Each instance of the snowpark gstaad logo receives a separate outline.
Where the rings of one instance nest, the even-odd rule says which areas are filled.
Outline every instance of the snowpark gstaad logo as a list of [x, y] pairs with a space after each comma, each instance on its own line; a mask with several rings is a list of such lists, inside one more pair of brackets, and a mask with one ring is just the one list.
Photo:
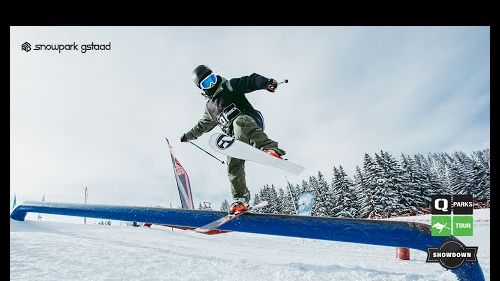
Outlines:
[[21, 46], [23, 51], [29, 52], [31, 50], [31, 46], [30, 43], [26, 42], [21, 45], [23, 46]]
[[448, 269], [454, 269], [462, 265], [466, 261], [473, 262], [477, 262], [477, 255], [478, 247], [467, 247], [459, 241], [451, 240], [445, 242], [438, 248], [428, 248], [427, 253], [427, 257], [426, 262], [438, 262], [444, 267]]
[[60, 53], [67, 52], [79, 52], [83, 53], [109, 51], [111, 50], [111, 42], [101, 44], [93, 42], [82, 44], [78, 44], [75, 42], [67, 44], [54, 43], [46, 44], [32, 44], [28, 42], [21, 43], [21, 50], [26, 52], [35, 51], [48, 51]]

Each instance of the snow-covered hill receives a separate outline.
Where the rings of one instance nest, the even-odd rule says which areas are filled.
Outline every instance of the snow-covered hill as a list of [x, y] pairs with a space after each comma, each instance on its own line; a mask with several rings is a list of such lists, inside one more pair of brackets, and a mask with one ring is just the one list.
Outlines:
[[[21, 222], [10, 220], [10, 268], [11, 280], [237, 280], [241, 278], [247, 280], [456, 280], [456, 276], [436, 263], [425, 263], [426, 253], [412, 249], [410, 261], [402, 261], [395, 258], [395, 248], [386, 247], [253, 234], [235, 233], [207, 236], [189, 231], [173, 230], [164, 227], [150, 228], [139, 228], [115, 225], [107, 226], [92, 224], [75, 224], [58, 222], [30, 221]], [[478, 255], [486, 280], [490, 280], [490, 236], [489, 209], [475, 210], [474, 237], [459, 237], [469, 246], [479, 246]], [[400, 218], [400, 220], [420, 220], [429, 224], [430, 216]]]

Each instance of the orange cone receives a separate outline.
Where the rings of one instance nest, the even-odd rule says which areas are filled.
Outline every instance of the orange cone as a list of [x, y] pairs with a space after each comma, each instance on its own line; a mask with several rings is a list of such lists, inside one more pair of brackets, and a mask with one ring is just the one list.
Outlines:
[[397, 248], [396, 249], [396, 258], [398, 258], [402, 260], [410, 260], [410, 252], [409, 248], [405, 248], [399, 247]]

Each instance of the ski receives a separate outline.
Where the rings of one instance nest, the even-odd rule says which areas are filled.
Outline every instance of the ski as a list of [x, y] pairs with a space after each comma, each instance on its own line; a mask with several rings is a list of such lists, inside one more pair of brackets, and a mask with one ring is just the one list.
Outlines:
[[209, 144], [214, 150], [220, 153], [231, 157], [254, 162], [270, 166], [299, 176], [305, 169], [305, 167], [299, 165], [291, 162], [292, 161], [277, 158], [268, 154], [261, 150], [225, 134], [219, 133], [215, 133], [210, 137]]
[[221, 233], [221, 231], [216, 229], [223, 225], [232, 220], [237, 218], [242, 215], [256, 209], [262, 208], [268, 205], [268, 201], [262, 201], [256, 205], [252, 206], [249, 207], [247, 211], [242, 212], [235, 214], [229, 214], [201, 227], [194, 229], [195, 232], [206, 234], [216, 234]]

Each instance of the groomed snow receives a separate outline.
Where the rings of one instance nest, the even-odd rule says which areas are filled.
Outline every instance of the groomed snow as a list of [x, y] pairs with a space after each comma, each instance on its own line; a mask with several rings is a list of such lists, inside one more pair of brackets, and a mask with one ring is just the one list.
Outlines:
[[[115, 225], [107, 226], [92, 224], [76, 224], [59, 222], [29, 221], [22, 222], [10, 220], [10, 280], [239, 280], [406, 280], [456, 280], [456, 276], [436, 263], [425, 263], [426, 253], [412, 249], [410, 262], [395, 259], [395, 248], [326, 241], [240, 233], [229, 233], [210, 236], [162, 227], [153, 228], [131, 227]], [[489, 210], [475, 210], [474, 216], [484, 221], [474, 222], [474, 237], [459, 237], [469, 246], [479, 246], [478, 257], [487, 281], [489, 280], [490, 262]], [[417, 218], [400, 218], [409, 220]]]

